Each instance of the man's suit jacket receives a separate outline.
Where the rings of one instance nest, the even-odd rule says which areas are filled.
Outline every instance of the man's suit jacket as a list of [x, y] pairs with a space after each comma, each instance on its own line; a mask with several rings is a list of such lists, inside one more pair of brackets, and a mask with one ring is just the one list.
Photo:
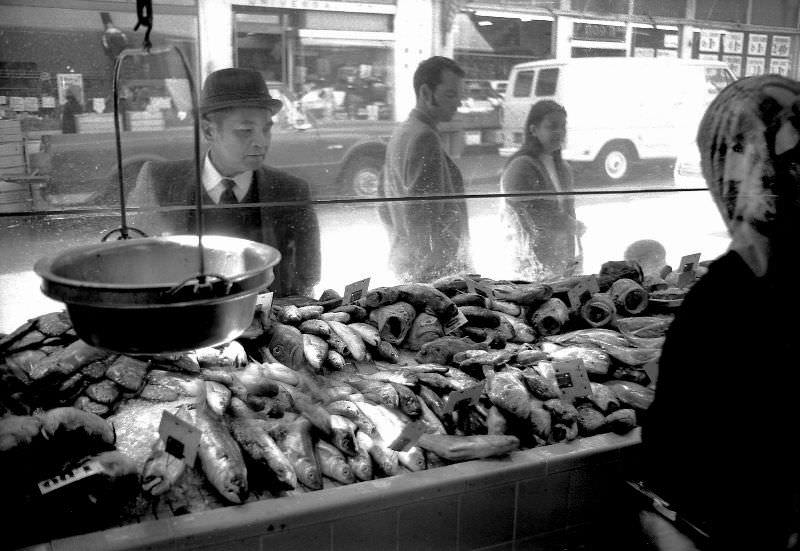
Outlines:
[[[311, 297], [314, 285], [319, 282], [321, 257], [319, 227], [317, 217], [310, 203], [309, 185], [303, 180], [273, 168], [263, 166], [253, 173], [260, 209], [260, 232], [255, 232], [258, 241], [277, 248], [283, 257], [275, 270], [275, 280], [269, 288], [278, 296], [298, 294]], [[193, 160], [187, 160], [144, 163], [134, 188], [128, 202], [137, 207], [195, 206], [197, 201], [197, 187]], [[137, 226], [149, 233], [183, 233], [196, 234], [193, 209], [162, 212], [146, 212], [136, 219]], [[230, 209], [234, 217], [238, 209]], [[211, 201], [203, 190], [206, 201]]]

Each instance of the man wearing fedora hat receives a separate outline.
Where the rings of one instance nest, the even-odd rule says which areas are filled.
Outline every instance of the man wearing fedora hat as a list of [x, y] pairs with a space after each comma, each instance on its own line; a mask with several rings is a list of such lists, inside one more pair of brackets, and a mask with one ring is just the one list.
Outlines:
[[[201, 167], [204, 233], [234, 236], [264, 243], [276, 247], [283, 257], [275, 270], [275, 280], [270, 288], [278, 296], [296, 295], [311, 296], [320, 275], [320, 240], [318, 222], [310, 203], [309, 185], [303, 180], [263, 164], [271, 142], [272, 117], [282, 108], [282, 101], [272, 97], [260, 73], [252, 69], [228, 68], [213, 72], [206, 79], [200, 99], [201, 132], [209, 146]], [[129, 202], [135, 206], [195, 205], [198, 198], [193, 158], [178, 161], [150, 162], [143, 164]], [[171, 233], [196, 233], [195, 210], [189, 209], [142, 216], [149, 226]]]

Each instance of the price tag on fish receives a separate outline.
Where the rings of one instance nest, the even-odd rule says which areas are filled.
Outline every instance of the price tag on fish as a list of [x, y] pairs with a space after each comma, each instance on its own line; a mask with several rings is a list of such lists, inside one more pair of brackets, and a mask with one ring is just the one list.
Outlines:
[[188, 466], [193, 467], [201, 438], [201, 431], [194, 426], [166, 410], [163, 410], [161, 419], [158, 431], [161, 438], [165, 443], [165, 448], [167, 452], [175, 457], [184, 461]]
[[357, 281], [346, 286], [343, 295], [343, 305], [354, 303], [367, 293], [369, 287], [370, 277]]
[[484, 390], [484, 384], [482, 383], [465, 389], [450, 392], [444, 405], [443, 409], [443, 413], [450, 413], [458, 406], [462, 405], [467, 406], [476, 404]]
[[444, 327], [445, 334], [449, 334], [451, 333], [460, 327], [468, 323], [468, 320], [464, 314], [459, 309], [458, 315], [450, 320]]
[[568, 399], [571, 403], [576, 398], [591, 395], [591, 387], [585, 367], [582, 360], [578, 359], [570, 359], [572, 360], [553, 361], [552, 366], [555, 372], [556, 381], [563, 398]]
[[41, 494], [44, 495], [58, 489], [96, 474], [100, 474], [106, 471], [98, 461], [89, 461], [70, 471], [49, 479], [44, 480], [38, 483], [38, 487]]
[[406, 451], [415, 445], [423, 433], [425, 428], [423, 421], [415, 421], [406, 424], [400, 434], [388, 447], [393, 450], [398, 451]]
[[593, 293], [599, 292], [599, 285], [595, 275], [580, 279], [573, 287], [568, 290], [568, 297], [571, 311], [575, 312], [579, 310], [582, 304], [590, 299]]
[[677, 284], [678, 287], [682, 288], [686, 287], [694, 282], [696, 278], [694, 270], [699, 263], [701, 253], [695, 253], [690, 255], [686, 255], [681, 258], [677, 273], [679, 274]]

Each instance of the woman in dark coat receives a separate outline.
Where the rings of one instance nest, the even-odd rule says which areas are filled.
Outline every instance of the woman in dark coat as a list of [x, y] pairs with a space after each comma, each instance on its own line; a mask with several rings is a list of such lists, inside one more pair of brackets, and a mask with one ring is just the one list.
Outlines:
[[668, 331], [661, 356], [655, 398], [642, 425], [643, 461], [641, 465], [643, 481], [681, 516], [708, 534], [709, 542], [679, 530], [654, 512], [643, 512], [643, 525], [660, 549], [750, 549], [759, 551], [797, 548], [800, 529], [800, 453], [796, 442], [800, 420], [797, 396], [800, 380], [797, 361], [800, 356], [797, 280], [800, 229], [800, 83], [777, 75], [743, 78], [724, 89], [710, 105], [702, 121], [697, 138], [703, 175], [731, 236], [730, 249], [710, 264], [708, 272], [691, 288]]
[[525, 122], [523, 146], [508, 160], [501, 178], [502, 193], [553, 193], [549, 196], [517, 198], [509, 197], [504, 200], [502, 215], [507, 229], [507, 238], [511, 244], [512, 269], [516, 276], [530, 280], [549, 280], [580, 273], [579, 239], [585, 227], [575, 217], [574, 199], [568, 194], [573, 190], [573, 178], [569, 165], [561, 158], [561, 150], [566, 134], [566, 110], [559, 104], [550, 100], [541, 100], [532, 106]]

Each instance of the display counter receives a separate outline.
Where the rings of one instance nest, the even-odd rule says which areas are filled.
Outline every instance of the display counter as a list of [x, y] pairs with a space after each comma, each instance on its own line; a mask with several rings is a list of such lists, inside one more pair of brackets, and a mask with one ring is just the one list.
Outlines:
[[603, 434], [565, 443], [514, 452], [503, 458], [470, 461], [429, 470], [328, 489], [292, 497], [270, 499], [159, 520], [145, 520], [140, 523], [53, 541], [28, 548], [37, 551], [96, 550], [100, 551], [198, 549], [208, 550], [405, 549], [513, 549], [613, 548], [613, 538], [625, 537], [615, 532], [625, 520], [622, 515], [621, 474], [626, 465], [635, 458], [640, 442], [639, 428], [625, 435]]

